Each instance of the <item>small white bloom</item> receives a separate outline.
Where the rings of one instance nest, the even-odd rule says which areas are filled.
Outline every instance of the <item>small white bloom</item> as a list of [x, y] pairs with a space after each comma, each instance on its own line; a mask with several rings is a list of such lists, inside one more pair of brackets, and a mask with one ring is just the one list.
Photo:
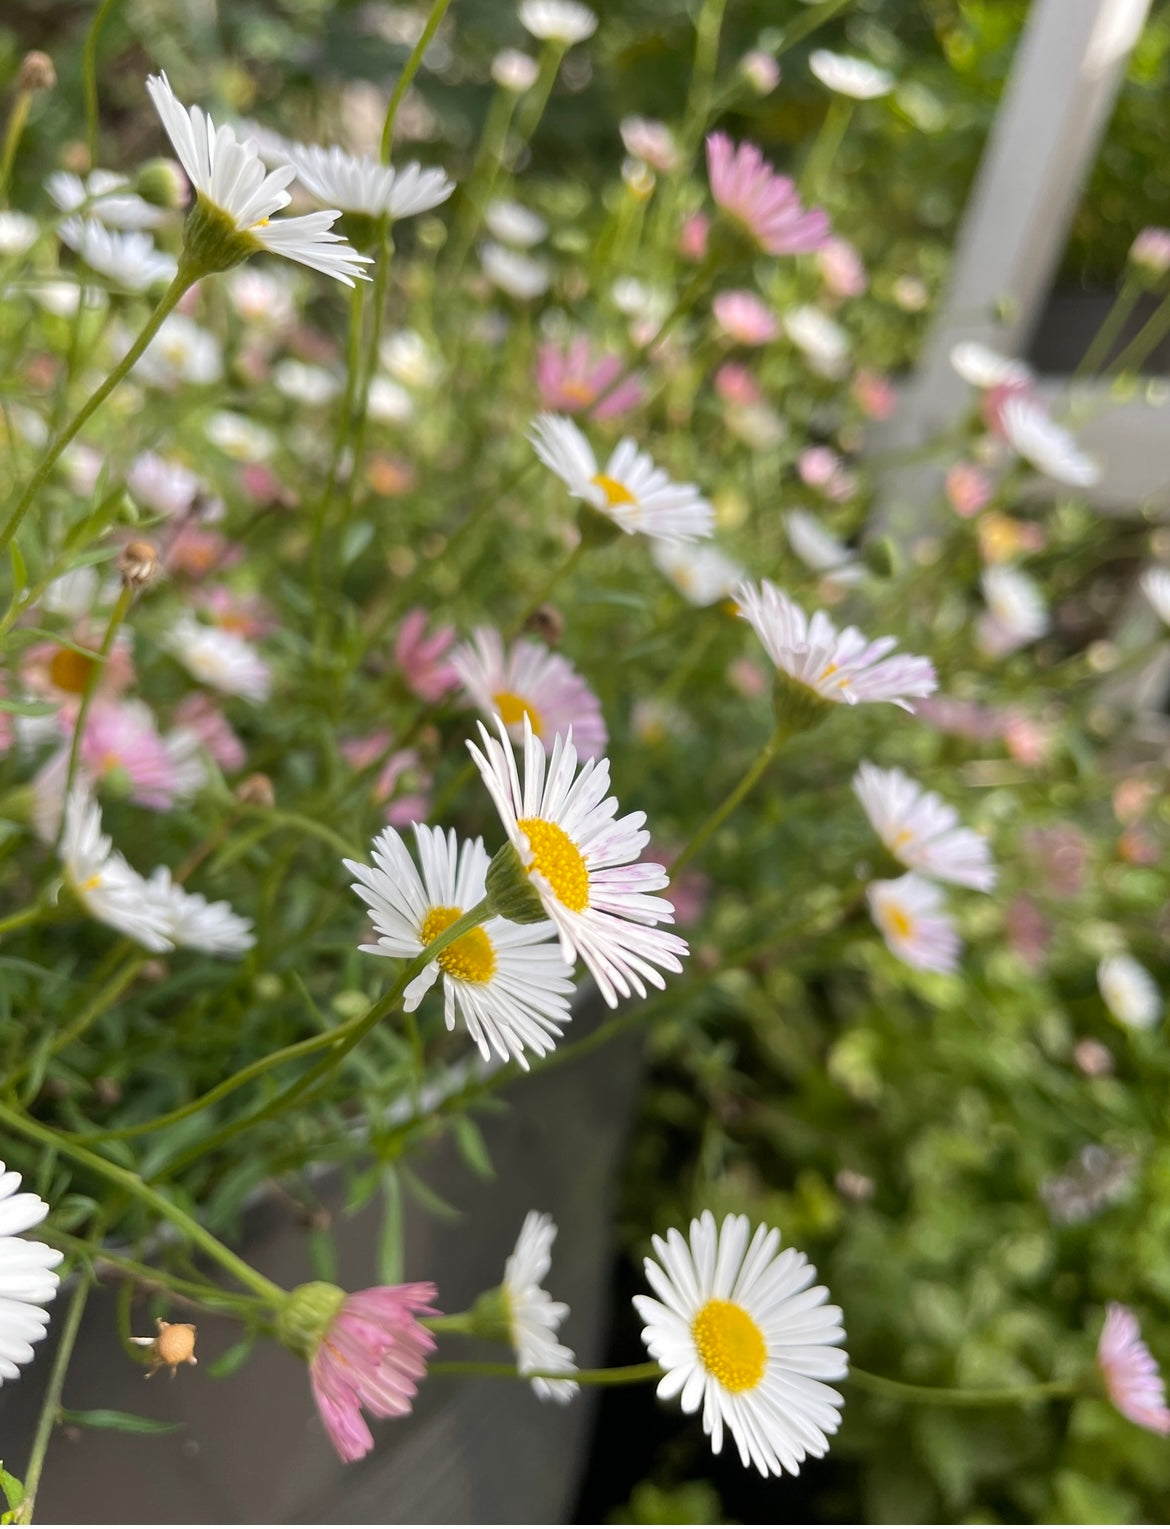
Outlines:
[[502, 88], [517, 94], [525, 92], [535, 83], [539, 70], [538, 62], [529, 55], [515, 49], [508, 48], [497, 53], [492, 61], [491, 72], [494, 82]]
[[1100, 993], [1112, 1016], [1121, 1023], [1134, 1029], [1150, 1029], [1160, 1020], [1163, 1009], [1162, 998], [1157, 986], [1147, 970], [1128, 953], [1119, 953], [1100, 961], [1097, 976]]
[[405, 386], [421, 390], [433, 389], [442, 379], [444, 370], [442, 360], [431, 345], [414, 329], [404, 329], [385, 337], [379, 347], [379, 360], [388, 373]]
[[520, 301], [532, 300], [544, 294], [549, 288], [551, 277], [547, 262], [510, 249], [488, 240], [481, 248], [480, 257], [484, 273], [495, 286]]
[[0, 257], [7, 258], [17, 257], [27, 252], [36, 241], [41, 230], [36, 220], [21, 212], [2, 210], [0, 214]]
[[629, 116], [621, 120], [620, 131], [622, 141], [627, 153], [661, 173], [668, 173], [676, 168], [679, 162], [679, 152], [670, 128], [663, 122], [638, 116]]
[[935, 883], [910, 872], [894, 881], [874, 881], [865, 889], [871, 914], [889, 949], [898, 958], [919, 969], [943, 973], [956, 971], [962, 943], [944, 907], [943, 893]]
[[294, 144], [289, 146], [289, 157], [297, 172], [297, 177], [314, 196], [323, 201], [334, 204], [343, 212], [375, 217], [387, 216], [396, 220], [430, 210], [448, 199], [456, 188], [441, 169], [428, 168], [412, 163], [401, 169], [393, 168], [369, 156], [354, 157], [335, 145], [328, 149], [315, 145]]
[[612, 300], [618, 311], [627, 317], [656, 330], [670, 311], [671, 303], [670, 294], [662, 288], [650, 286], [634, 277], [623, 277], [614, 282], [612, 288]]
[[243, 414], [227, 410], [218, 410], [209, 415], [204, 423], [204, 431], [208, 439], [223, 453], [236, 461], [253, 463], [266, 460], [276, 449], [277, 442], [272, 433]]
[[665, 1372], [656, 1392], [663, 1400], [678, 1396], [684, 1413], [701, 1413], [713, 1454], [721, 1453], [725, 1428], [736, 1444], [743, 1466], [753, 1465], [763, 1476], [796, 1475], [806, 1456], [823, 1457], [839, 1424], [843, 1397], [824, 1382], [845, 1378], [848, 1364], [839, 1307], [827, 1304], [828, 1289], [811, 1284], [817, 1273], [804, 1254], [790, 1247], [780, 1251], [780, 1232], [760, 1224], [749, 1240], [749, 1218], [729, 1214], [719, 1229], [709, 1210], [690, 1224], [689, 1240], [673, 1227], [665, 1238], [651, 1238], [656, 1259], [644, 1259], [645, 1277], [659, 1299], [637, 1294], [632, 1300], [644, 1327], [641, 1340]]
[[1144, 572], [1140, 580], [1141, 589], [1152, 607], [1163, 622], [1170, 626], [1170, 570], [1162, 567], [1151, 567]]
[[226, 900], [210, 903], [200, 894], [192, 894], [174, 882], [168, 867], [157, 867], [147, 881], [150, 894], [165, 918], [167, 935], [175, 946], [199, 950], [218, 956], [238, 956], [251, 949], [255, 942], [251, 922], [235, 913]]
[[75, 783], [65, 804], [64, 827], [60, 849], [65, 880], [89, 915], [126, 935], [149, 950], [161, 953], [172, 948], [166, 911], [150, 893], [147, 884], [118, 851], [114, 851], [109, 837], [103, 834], [100, 809], [83, 785]]
[[367, 412], [370, 419], [380, 423], [402, 424], [414, 418], [415, 404], [410, 393], [396, 381], [378, 373], [371, 380], [367, 400]]
[[868, 762], [861, 763], [852, 785], [867, 817], [888, 851], [908, 868], [936, 878], [987, 892], [995, 886], [996, 872], [986, 839], [976, 832], [959, 826], [958, 814], [935, 793], [927, 791], [900, 769], [883, 770]]
[[519, 9], [519, 18], [522, 25], [531, 35], [539, 39], [556, 41], [568, 46], [587, 40], [595, 32], [598, 22], [597, 16], [586, 6], [575, 0], [522, 0]]
[[496, 198], [489, 202], [484, 214], [485, 225], [494, 238], [505, 244], [524, 249], [540, 243], [548, 234], [548, 224], [542, 217], [514, 200]]
[[894, 88], [895, 80], [891, 74], [865, 59], [835, 53], [825, 49], [816, 49], [809, 56], [809, 69], [819, 81], [833, 92], [859, 100], [875, 99], [887, 94]]
[[198, 681], [224, 693], [236, 695], [257, 703], [267, 701], [271, 688], [271, 673], [268, 665], [245, 639], [225, 629], [204, 624], [185, 611], [173, 625], [166, 639], [168, 649]]
[[692, 605], [704, 607], [729, 599], [733, 591], [744, 579], [744, 569], [716, 546], [709, 544], [696, 545], [653, 540], [650, 555], [658, 568]]
[[181, 517], [191, 513], [200, 499], [208, 496], [201, 479], [182, 463], [161, 457], [152, 452], [144, 452], [135, 458], [127, 475], [127, 488], [139, 506], [166, 517]]
[[331, 228], [339, 213], [334, 209], [291, 218], [274, 219], [272, 215], [288, 205], [290, 197], [285, 188], [297, 173], [292, 165], [283, 165], [266, 174], [254, 142], [239, 142], [231, 126], [216, 127], [198, 106], [186, 108], [177, 100], [164, 73], [147, 79], [148, 91], [178, 157], [201, 202], [221, 216], [233, 233], [257, 249], [284, 256], [352, 286], [354, 277], [369, 279], [361, 267], [372, 262], [356, 252]]
[[[413, 1012], [436, 981], [442, 978], [445, 1023], [453, 1031], [458, 1010], [483, 1058], [489, 1060], [493, 1051], [505, 1062], [514, 1058], [527, 1071], [527, 1051], [542, 1056], [552, 1051], [571, 1015], [568, 1000], [574, 989], [547, 922], [521, 925], [493, 916], [452, 942], [406, 988], [403, 1001], [406, 1012]], [[422, 875], [393, 827], [384, 829], [373, 843], [374, 867], [346, 859], [344, 865], [357, 879], [351, 887], [368, 906], [379, 941], [358, 948], [370, 954], [407, 959], [414, 957], [485, 897], [489, 858], [480, 839], [459, 842], [454, 832], [415, 823], [413, 827]]]
[[[170, 313], [133, 369], [134, 374], [156, 386], [172, 389], [183, 383], [195, 386], [210, 386], [221, 380], [223, 373], [222, 350], [218, 338], [183, 313]], [[130, 341], [127, 335], [125, 344], [118, 343], [122, 351], [129, 349]]]
[[960, 378], [970, 385], [983, 390], [1001, 386], [1025, 386], [1032, 381], [1031, 369], [1021, 361], [1006, 357], [981, 341], [969, 340], [956, 343], [950, 351], [951, 365]]
[[[533, 1371], [575, 1371], [575, 1353], [557, 1340], [558, 1329], [569, 1313], [567, 1304], [553, 1300], [541, 1286], [551, 1267], [551, 1248], [558, 1230], [550, 1215], [528, 1212], [514, 1250], [506, 1261], [502, 1286], [508, 1316], [512, 1346], [517, 1356], [517, 1370], [522, 1376]], [[531, 1381], [534, 1392], [542, 1399], [568, 1403], [580, 1389], [575, 1381], [536, 1378]]]
[[278, 333], [290, 328], [298, 315], [292, 284], [284, 270], [266, 270], [256, 265], [246, 264], [227, 274], [225, 279], [229, 297], [239, 317], [263, 330]]
[[321, 367], [305, 363], [291, 357], [284, 357], [275, 364], [272, 370], [272, 382], [281, 394], [292, 401], [313, 408], [321, 407], [336, 397], [341, 390], [341, 382], [335, 375]]
[[849, 340], [845, 330], [815, 306], [805, 305], [787, 312], [782, 320], [785, 333], [804, 355], [815, 372], [828, 378], [840, 378], [847, 368], [849, 356]]
[[784, 520], [790, 546], [800, 560], [812, 570], [830, 575], [835, 582], [843, 584], [856, 582], [864, 578], [864, 569], [851, 550], [827, 529], [817, 517], [803, 510], [786, 512]]
[[27, 1240], [21, 1234], [40, 1224], [49, 1213], [49, 1206], [34, 1193], [21, 1191], [22, 1176], [0, 1162], [0, 1382], [18, 1380], [21, 1367], [34, 1359], [32, 1346], [45, 1336], [50, 1318], [42, 1305], [55, 1299], [60, 1277], [54, 1272], [64, 1253], [43, 1243]]
[[1100, 466], [1094, 459], [1081, 450], [1071, 432], [1051, 419], [1040, 402], [1026, 393], [1006, 399], [999, 412], [1000, 427], [1004, 437], [1017, 453], [1039, 472], [1060, 483], [1075, 487], [1088, 487], [1097, 483], [1101, 475]]
[[130, 184], [126, 176], [98, 168], [92, 171], [84, 182], [76, 175], [66, 171], [55, 172], [48, 177], [45, 187], [58, 208], [67, 213], [83, 212], [87, 217], [94, 217], [110, 229], [148, 229], [157, 227], [166, 218], [165, 210], [150, 203], [128, 189]]
[[675, 484], [630, 437], [621, 439], [604, 469], [600, 468], [592, 449], [579, 427], [566, 416], [545, 413], [536, 417], [529, 437], [541, 461], [562, 479], [572, 497], [583, 500], [630, 535], [638, 532], [664, 541], [690, 541], [713, 534], [714, 510], [693, 483]]
[[981, 649], [990, 657], [1002, 657], [1038, 639], [1048, 630], [1048, 615], [1039, 586], [1026, 574], [1011, 565], [1003, 564], [988, 568], [982, 575], [981, 585], [988, 608], [977, 623], [977, 633]]
[[89, 614], [97, 600], [101, 582], [98, 570], [93, 564], [82, 566], [60, 576], [49, 584], [41, 596], [40, 603], [42, 610], [76, 621]]
[[140, 231], [112, 232], [94, 218], [72, 218], [63, 223], [59, 231], [61, 239], [92, 269], [128, 291], [141, 292], [153, 286], [171, 282], [178, 270], [174, 257], [156, 248], [149, 234]]

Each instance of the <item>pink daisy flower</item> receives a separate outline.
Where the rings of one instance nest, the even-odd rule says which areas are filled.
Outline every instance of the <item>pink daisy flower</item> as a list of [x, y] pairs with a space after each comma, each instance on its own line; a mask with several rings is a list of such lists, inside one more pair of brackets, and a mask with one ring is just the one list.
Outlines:
[[438, 1292], [430, 1282], [367, 1289], [347, 1296], [314, 1351], [309, 1367], [314, 1398], [329, 1437], [343, 1462], [361, 1460], [373, 1447], [373, 1438], [361, 1410], [380, 1418], [408, 1416], [435, 1340], [416, 1318], [438, 1314], [430, 1304]]
[[958, 462], [948, 471], [945, 482], [947, 499], [956, 513], [963, 518], [970, 518], [983, 509], [992, 497], [992, 484], [986, 473], [974, 463]]
[[677, 245], [679, 256], [691, 263], [699, 263], [706, 257], [710, 224], [709, 220], [705, 214], [697, 212], [685, 217], [680, 230]]
[[456, 639], [454, 628], [445, 625], [427, 635], [428, 612], [417, 606], [407, 614], [399, 628], [394, 647], [395, 660], [408, 687], [420, 699], [428, 703], [435, 703], [459, 681], [456, 671], [443, 660]]
[[858, 371], [851, 385], [851, 392], [863, 414], [868, 418], [881, 421], [887, 419], [894, 413], [897, 403], [897, 394], [893, 385], [886, 376], [864, 368]]
[[855, 247], [844, 239], [833, 237], [826, 240], [818, 253], [818, 267], [828, 293], [840, 300], [862, 295], [868, 287], [868, 277], [864, 263]]
[[515, 743], [523, 742], [523, 719], [527, 715], [535, 735], [549, 748], [558, 734], [571, 732], [580, 758], [592, 760], [605, 752], [608, 735], [598, 698], [568, 660], [529, 639], [517, 639], [506, 652], [499, 632], [487, 627], [475, 629], [471, 640], [453, 650], [450, 660], [471, 702], [489, 719], [500, 715]]
[[731, 405], [746, 408], [760, 403], [763, 398], [763, 393], [754, 375], [748, 368], [733, 362], [727, 362], [719, 368], [715, 375], [714, 384], [716, 392], [723, 401]]
[[819, 250], [828, 238], [829, 219], [822, 209], [804, 209], [792, 179], [778, 175], [754, 144], [744, 143], [736, 147], [726, 135], [715, 132], [707, 137], [707, 157], [712, 196], [723, 211], [738, 222], [765, 253], [776, 255], [803, 253]]
[[172, 718], [177, 729], [192, 734], [223, 771], [231, 773], [241, 770], [246, 760], [244, 745], [215, 701], [203, 692], [192, 692], [176, 708]]
[[621, 358], [612, 354], [595, 354], [587, 337], [577, 336], [563, 347], [551, 341], [542, 343], [537, 351], [536, 380], [542, 409], [571, 414], [586, 413], [599, 420], [614, 418], [637, 406], [644, 398], [644, 390], [639, 378], [629, 377], [615, 386], [625, 366]]
[[1107, 1305], [1107, 1312], [1097, 1349], [1097, 1361], [1111, 1402], [1122, 1415], [1139, 1426], [1163, 1435], [1170, 1434], [1170, 1410], [1166, 1405], [1165, 1389], [1158, 1365], [1141, 1339], [1139, 1323], [1134, 1313], [1122, 1304], [1112, 1302]]
[[748, 346], [764, 345], [776, 337], [779, 327], [773, 311], [751, 291], [734, 290], [718, 294], [712, 301], [712, 310], [716, 321], [725, 334], [735, 342]]

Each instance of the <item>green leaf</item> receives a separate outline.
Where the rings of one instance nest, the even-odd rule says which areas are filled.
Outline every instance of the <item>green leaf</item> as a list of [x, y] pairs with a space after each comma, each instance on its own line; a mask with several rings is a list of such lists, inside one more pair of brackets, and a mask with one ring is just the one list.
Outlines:
[[404, 1184], [412, 1195], [423, 1207], [442, 1220], [453, 1222], [461, 1219], [462, 1213], [439, 1195], [412, 1172], [404, 1167], [400, 1167], [399, 1171]]
[[75, 1410], [62, 1408], [61, 1415], [62, 1421], [84, 1427], [143, 1434], [161, 1434], [173, 1432], [185, 1426], [182, 1422], [170, 1423], [112, 1409]]
[[471, 1170], [482, 1179], [491, 1180], [496, 1176], [484, 1138], [477, 1124], [469, 1116], [464, 1115], [453, 1118], [452, 1127], [459, 1152]]
[[15, 539], [10, 544], [9, 550], [13, 573], [13, 589], [18, 598], [27, 586], [27, 567], [22, 553]]
[[55, 714], [59, 709], [55, 703], [29, 700], [5, 696], [0, 696], [0, 711], [23, 716], [34, 717], [43, 717]]
[[238, 1371], [249, 1357], [254, 1345], [256, 1334], [250, 1331], [209, 1365], [206, 1372], [216, 1379], [222, 1379]]
[[0, 1488], [3, 1492], [7, 1502], [9, 1510], [14, 1511], [20, 1507], [24, 1499], [24, 1486], [20, 1480], [4, 1469], [2, 1462], [0, 1462]]

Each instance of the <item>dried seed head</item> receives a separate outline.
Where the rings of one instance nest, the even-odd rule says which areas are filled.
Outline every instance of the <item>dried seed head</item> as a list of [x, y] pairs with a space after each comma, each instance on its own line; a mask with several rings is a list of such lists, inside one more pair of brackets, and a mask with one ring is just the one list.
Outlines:
[[139, 539], [126, 544], [117, 562], [117, 568], [127, 589], [138, 592], [149, 586], [157, 576], [159, 561], [157, 549], [150, 543]]
[[151, 1366], [145, 1378], [151, 1378], [161, 1367], [169, 1367], [173, 1378], [180, 1364], [194, 1365], [198, 1363], [194, 1353], [197, 1329], [194, 1325], [182, 1323], [168, 1323], [161, 1319], [157, 1319], [158, 1334], [153, 1338], [132, 1337], [130, 1342], [150, 1350]]
[[268, 808], [275, 806], [275, 795], [272, 781], [266, 774], [256, 773], [249, 776], [238, 785], [235, 792], [236, 799], [243, 804]]
[[42, 51], [32, 50], [26, 54], [22, 62], [18, 79], [18, 88], [23, 94], [52, 89], [58, 83], [54, 66], [49, 56]]

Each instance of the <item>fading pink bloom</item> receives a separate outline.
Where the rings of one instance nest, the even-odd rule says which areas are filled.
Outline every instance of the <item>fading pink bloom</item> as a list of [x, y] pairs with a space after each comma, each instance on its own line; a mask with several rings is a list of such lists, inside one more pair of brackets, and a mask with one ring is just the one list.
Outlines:
[[[366, 770], [378, 763], [379, 771], [371, 789], [371, 798], [378, 805], [388, 804], [385, 821], [395, 826], [404, 826], [426, 819], [428, 813], [430, 777], [421, 767], [421, 757], [415, 749], [392, 750], [393, 736], [389, 730], [382, 729], [364, 737], [346, 740], [340, 744], [340, 753], [356, 772]], [[400, 782], [414, 788], [397, 795]]]
[[181, 524], [163, 551], [162, 561], [168, 572], [197, 580], [214, 571], [222, 571], [240, 562], [244, 555], [244, 549], [216, 531], [189, 519]]
[[851, 385], [852, 394], [863, 414], [868, 418], [881, 421], [889, 418], [894, 413], [897, 403], [897, 393], [889, 379], [864, 367], [858, 371]]
[[1021, 845], [1043, 883], [1045, 891], [1054, 896], [1065, 898], [1075, 897], [1084, 890], [1089, 858], [1089, 845], [1084, 835], [1073, 824], [1064, 823], [1045, 827], [1031, 827], [1022, 834]]
[[1134, 823], [1144, 816], [1148, 809], [1160, 796], [1160, 788], [1154, 780], [1134, 776], [1119, 782], [1113, 793], [1113, 806], [1116, 817], [1123, 824]]
[[715, 373], [714, 384], [718, 396], [729, 405], [746, 408], [759, 404], [763, 398], [763, 393], [754, 375], [748, 368], [733, 362], [726, 362]]
[[1009, 946], [1029, 970], [1035, 971], [1043, 964], [1052, 941], [1052, 928], [1034, 901], [1024, 893], [1014, 898], [1005, 911], [1005, 931]]
[[716, 321], [727, 336], [737, 343], [749, 346], [764, 345], [776, 337], [779, 327], [774, 312], [755, 294], [744, 289], [719, 293], [712, 301], [712, 310]]
[[730, 662], [726, 673], [727, 681], [735, 691], [745, 699], [750, 700], [758, 699], [766, 693], [770, 683], [769, 677], [763, 666], [746, 657], [742, 657]]
[[961, 462], [954, 465], [947, 474], [945, 487], [948, 500], [956, 513], [963, 518], [970, 518], [979, 512], [991, 499], [992, 487], [990, 479], [981, 468], [972, 463]]
[[989, 387], [983, 392], [980, 402], [981, 413], [987, 427], [994, 435], [1003, 440], [1010, 440], [1010, 433], [1005, 416], [1006, 406], [1015, 399], [1034, 399], [1030, 377], [1010, 377]]
[[249, 640], [255, 640], [273, 633], [278, 624], [271, 609], [263, 597], [257, 594], [241, 594], [223, 585], [213, 585], [200, 591], [194, 603], [215, 625]]
[[1124, 830], [1117, 840], [1117, 853], [1119, 858], [1129, 864], [1146, 866], [1158, 864], [1162, 854], [1161, 845], [1147, 829], [1138, 825], [1133, 825]]
[[1109, 1076], [1113, 1073], [1115, 1065], [1113, 1054], [1108, 1047], [1094, 1038], [1088, 1037], [1078, 1040], [1073, 1049], [1073, 1058], [1078, 1069], [1084, 1076], [1093, 1079]]
[[1002, 731], [1003, 740], [1010, 755], [1018, 762], [1030, 767], [1042, 765], [1049, 756], [1053, 741], [1051, 729], [1035, 719], [1016, 713], [1010, 713], [1004, 721]]
[[738, 223], [764, 252], [774, 255], [805, 253], [819, 250], [828, 238], [829, 217], [822, 209], [804, 209], [792, 179], [777, 174], [756, 145], [747, 142], [736, 147], [726, 135], [718, 132], [707, 136], [707, 161], [712, 194], [718, 206]]
[[552, 341], [542, 343], [538, 349], [536, 379], [542, 409], [570, 414], [586, 413], [598, 420], [614, 418], [637, 406], [644, 398], [644, 387], [636, 376], [619, 381], [625, 365], [619, 355], [595, 354], [587, 337], [577, 336], [564, 349]]
[[1129, 252], [1129, 259], [1145, 276], [1158, 280], [1170, 269], [1170, 229], [1147, 227], [1136, 236]]
[[710, 221], [704, 213], [692, 213], [685, 218], [680, 230], [677, 247], [680, 257], [692, 263], [699, 263], [706, 257], [710, 225]]
[[202, 692], [192, 692], [176, 708], [172, 719], [176, 727], [184, 730], [195, 736], [210, 756], [225, 772], [233, 773], [241, 769], [246, 761], [245, 747], [220, 708], [210, 696]]
[[605, 751], [608, 735], [599, 700], [575, 667], [563, 656], [528, 638], [517, 639], [506, 648], [502, 636], [492, 627], [476, 627], [470, 639], [453, 650], [450, 658], [469, 700], [490, 721], [495, 715], [501, 718], [514, 741], [523, 742], [525, 716], [534, 734], [551, 750], [557, 736], [571, 731], [574, 746], [581, 760], [595, 759]]
[[829, 294], [839, 299], [847, 299], [862, 295], [868, 288], [868, 277], [864, 263], [855, 247], [848, 241], [839, 237], [830, 237], [817, 252], [817, 262], [821, 277]]
[[675, 169], [679, 163], [679, 152], [670, 128], [664, 122], [635, 116], [629, 116], [622, 119], [619, 130], [626, 152], [664, 175]]
[[798, 473], [802, 481], [809, 487], [827, 489], [835, 477], [842, 469], [843, 464], [839, 455], [830, 447], [821, 445], [807, 448], [801, 452], [796, 464]]
[[1170, 1410], [1166, 1405], [1165, 1389], [1158, 1365], [1141, 1339], [1139, 1323], [1134, 1313], [1123, 1304], [1112, 1302], [1107, 1305], [1106, 1318], [1097, 1347], [1097, 1362], [1110, 1400], [1121, 1415], [1137, 1425], [1162, 1435], [1170, 1434]]
[[409, 689], [420, 699], [428, 703], [435, 703], [459, 682], [457, 672], [442, 660], [457, 639], [454, 627], [443, 626], [427, 636], [428, 613], [422, 607], [414, 607], [404, 618], [399, 628], [394, 647], [394, 658]]
[[998, 739], [1002, 736], [1002, 722], [1000, 714], [973, 701], [944, 695], [938, 695], [920, 700], [916, 709], [916, 717], [938, 731], [974, 742], [985, 742]]
[[436, 1344], [431, 1334], [416, 1318], [438, 1314], [430, 1304], [438, 1293], [431, 1283], [369, 1288], [347, 1296], [313, 1353], [309, 1368], [314, 1398], [331, 1441], [343, 1461], [352, 1462], [364, 1457], [373, 1447], [373, 1439], [361, 1409], [378, 1418], [409, 1416], [419, 1380], [425, 1375], [426, 1358]]
[[117, 772], [126, 780], [130, 799], [139, 805], [164, 811], [173, 804], [176, 780], [173, 762], [149, 708], [138, 699], [124, 702], [101, 701], [91, 704], [81, 741], [79, 762], [88, 777], [95, 781]]
[[[702, 916], [710, 899], [712, 883], [710, 878], [694, 868], [686, 868], [676, 876], [672, 875], [670, 881], [670, 897], [674, 910], [676, 926], [685, 927], [698, 923]], [[652, 841], [643, 852], [647, 857], [664, 865], [669, 874], [673, 861], [677, 856], [678, 850], [666, 850]]]
[[843, 468], [832, 476], [825, 488], [826, 496], [833, 501], [838, 503], [847, 501], [858, 492], [859, 482], [858, 475]]
[[275, 506], [290, 507], [296, 501], [274, 471], [264, 463], [250, 462], [242, 465], [238, 474], [240, 485], [250, 502], [261, 507]]
[[[59, 703], [63, 719], [75, 715], [98, 661], [75, 649], [84, 648], [89, 653], [98, 653], [103, 637], [102, 628], [95, 622], [84, 620], [75, 625], [69, 635], [74, 648], [51, 642], [38, 643], [26, 649], [22, 659], [20, 673], [22, 684], [31, 695]], [[113, 698], [124, 692], [135, 680], [131, 633], [123, 629], [116, 634], [114, 643], [96, 682], [95, 696]]]

